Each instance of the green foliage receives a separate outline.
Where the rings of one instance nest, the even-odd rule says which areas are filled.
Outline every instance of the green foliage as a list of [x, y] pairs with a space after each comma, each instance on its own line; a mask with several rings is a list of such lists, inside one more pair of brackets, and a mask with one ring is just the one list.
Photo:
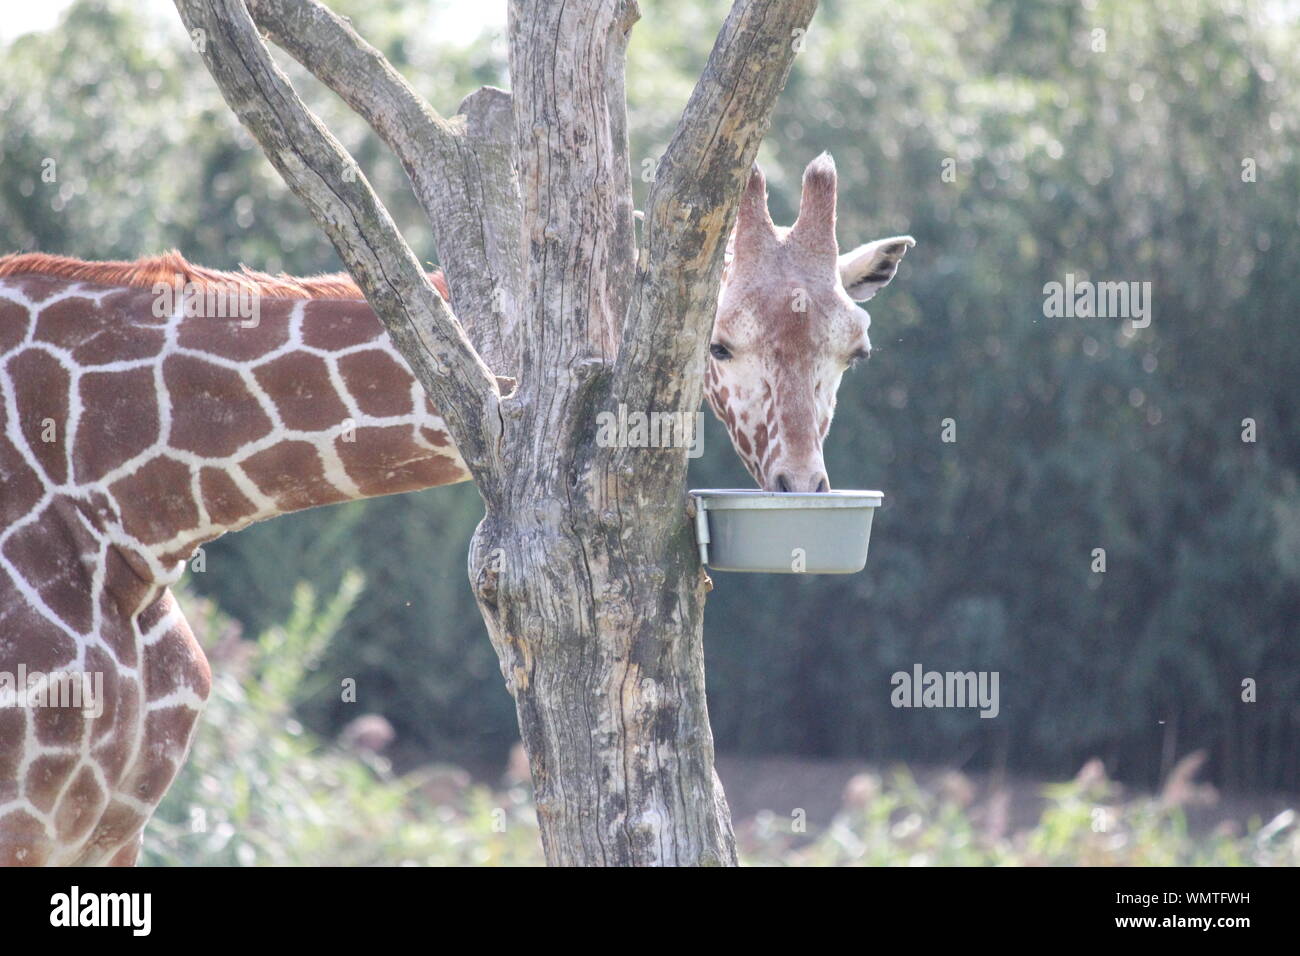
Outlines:
[[[1207, 749], [1210, 775], [1225, 788], [1300, 788], [1300, 493], [1300, 349], [1294, 347], [1300, 304], [1299, 30], [1294, 12], [1217, 0], [1061, 4], [1049, 1], [918, 0], [903, 4], [825, 2], [807, 39], [761, 153], [778, 222], [794, 220], [802, 165], [826, 148], [839, 164], [841, 245], [907, 231], [919, 239], [892, 286], [871, 303], [875, 358], [845, 380], [826, 452], [833, 484], [884, 489], [867, 572], [844, 578], [716, 576], [707, 619], [710, 710], [719, 750], [949, 762], [1067, 776], [1096, 754], [1117, 777], [1152, 788], [1188, 750]], [[132, 257], [175, 245], [198, 262], [307, 272], [338, 267], [333, 253], [223, 104], [177, 23], [148, 23], [124, 0], [81, 0], [56, 32], [19, 39], [0, 62], [0, 243], [88, 257]], [[303, 514], [214, 543], [193, 586], [259, 632], [284, 619], [296, 580], [332, 594], [350, 566], [365, 568], [368, 584], [314, 673], [295, 689], [298, 715], [322, 734], [349, 719], [334, 690], [343, 676], [357, 679], [362, 706], [388, 715], [409, 758], [500, 760], [516, 736], [515, 718], [464, 578], [465, 546], [480, 512], [474, 489], [463, 487]], [[628, 88], [634, 186], [643, 202], [645, 161], [661, 153], [728, 4], [718, 1], [645, 8], [630, 43]], [[430, 3], [340, 3], [445, 114], [476, 84], [505, 81], [500, 42], [454, 46], [424, 27]], [[294, 84], [358, 158], [419, 254], [432, 259], [431, 241], [397, 166], [359, 120], [295, 67]], [[918, 661], [929, 669], [1000, 670], [1003, 705], [996, 721], [967, 712], [893, 710], [888, 677]], [[1129, 335], [1117, 320], [1044, 318], [1042, 286], [1068, 274], [1153, 282], [1153, 324]], [[721, 429], [710, 421], [695, 486], [749, 484]], [[941, 420], [956, 419], [958, 442], [938, 441]], [[58, 160], [58, 183], [40, 181], [42, 159]], [[1258, 682], [1258, 702], [1240, 700], [1244, 678]], [[1096, 547], [1107, 549], [1107, 572], [1089, 570]], [[1239, 440], [1246, 417], [1257, 421], [1258, 442]]]
[[500, 865], [539, 862], [540, 852], [533, 810], [521, 788], [494, 793], [453, 776], [450, 785], [427, 770], [396, 778], [378, 758], [366, 760], [320, 741], [294, 718], [288, 703], [306, 682], [361, 588], [360, 576], [348, 574], [335, 596], [321, 607], [306, 584], [295, 589], [293, 610], [285, 626], [272, 627], [251, 643], [233, 639], [230, 622], [209, 603], [190, 596], [191, 620], [214, 665], [214, 689], [187, 763], [147, 829], [142, 863], [154, 865]]
[[466, 485], [318, 510], [259, 526], [209, 545], [205, 572], [189, 574], [190, 587], [215, 598], [254, 632], [286, 618], [293, 587], [285, 578], [299, 577], [329, 594], [352, 566], [365, 568], [368, 587], [344, 620], [341, 638], [325, 651], [319, 671], [295, 692], [298, 715], [311, 727], [336, 729], [353, 716], [354, 706], [340, 702], [337, 689], [342, 678], [355, 679], [359, 706], [384, 713], [397, 731], [399, 761], [430, 759], [473, 765], [500, 765], [517, 734], [513, 703], [501, 685], [498, 665], [467, 583], [465, 564], [468, 541], [483, 512], [475, 489]]

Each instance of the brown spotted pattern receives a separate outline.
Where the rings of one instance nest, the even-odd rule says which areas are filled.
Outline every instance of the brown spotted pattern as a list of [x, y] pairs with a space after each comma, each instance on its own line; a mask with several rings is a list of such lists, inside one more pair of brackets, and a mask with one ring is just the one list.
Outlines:
[[[356, 289], [340, 276], [308, 280], [202, 270], [173, 255], [131, 264], [100, 264], [38, 256], [0, 257], [0, 865], [133, 864], [145, 824], [180, 768], [211, 683], [208, 665], [169, 589], [197, 547], [221, 534], [281, 513], [366, 496], [383, 495], [464, 480], [469, 477], [440, 419]], [[240, 282], [259, 292], [259, 322], [154, 310], [153, 282], [176, 273], [198, 283]], [[92, 699], [29, 699], [32, 675], [88, 675]]]

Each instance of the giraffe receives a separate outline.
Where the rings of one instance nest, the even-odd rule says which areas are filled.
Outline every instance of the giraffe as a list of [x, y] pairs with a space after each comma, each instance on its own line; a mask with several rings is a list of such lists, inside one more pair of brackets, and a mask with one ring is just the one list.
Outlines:
[[754, 166], [743, 194], [729, 248], [707, 360], [705, 390], [710, 407], [727, 428], [735, 450], [760, 488], [781, 492], [820, 492], [830, 490], [821, 448], [831, 423], [843, 372], [871, 355], [868, 312], [854, 303], [867, 301], [895, 277], [901, 258], [916, 241], [908, 235], [877, 239], [840, 255], [836, 234], [837, 173], [833, 158], [825, 152], [805, 167], [798, 218], [792, 227], [775, 227], [768, 211], [765, 176]]
[[[0, 865], [133, 865], [144, 827], [183, 763], [211, 681], [208, 663], [171, 591], [198, 546], [256, 521], [315, 506], [454, 483], [471, 478], [441, 419], [354, 284], [344, 275], [303, 278], [203, 269], [173, 253], [132, 262], [90, 262], [35, 253], [0, 257]], [[866, 315], [846, 298], [888, 283], [910, 238], [883, 240], [852, 253], [834, 270], [834, 168], [824, 156], [806, 171], [800, 219], [782, 240], [767, 217], [764, 179], [756, 167], [749, 180], [732, 243], [706, 373], [709, 400], [759, 484], [774, 467], [807, 484], [828, 425], [805, 420], [830, 382], [837, 386], [843, 355], [866, 349]], [[801, 370], [806, 347], [827, 351], [807, 367], [836, 370], [830, 378], [774, 373], [784, 361]], [[812, 308], [793, 317], [786, 296], [794, 279], [811, 294]], [[438, 273], [430, 276], [444, 298], [448, 288]]]
[[[95, 263], [37, 254], [0, 258], [0, 706], [0, 763], [0, 864], [131, 864], [138, 851], [143, 827], [181, 765], [210, 685], [209, 666], [170, 590], [197, 546], [252, 522], [314, 506], [459, 482], [470, 477], [441, 420], [356, 287], [341, 275], [299, 280], [252, 273], [221, 273], [194, 267], [176, 253], [132, 263]], [[226, 318], [201, 314], [218, 292], [235, 292], [258, 304], [256, 323], [230, 309]], [[60, 681], [84, 695], [16, 696]]]

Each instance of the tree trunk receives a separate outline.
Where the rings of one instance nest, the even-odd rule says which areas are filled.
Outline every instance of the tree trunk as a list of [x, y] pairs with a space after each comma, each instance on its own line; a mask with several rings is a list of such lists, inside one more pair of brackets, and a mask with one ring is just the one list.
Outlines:
[[[725, 246], [742, 186], [816, 0], [737, 0], [655, 177], [639, 251], [633, 221], [623, 81], [626, 43], [639, 14], [634, 0], [515, 0], [510, 5], [511, 94], [485, 90], [466, 99], [459, 117], [443, 121], [347, 24], [310, 0], [222, 0], [175, 0], [187, 27], [208, 37], [203, 57], [225, 97], [323, 227], [447, 422], [483, 496], [486, 514], [471, 544], [470, 577], [516, 708], [532, 772], [543, 847], [551, 865], [735, 864], [730, 817], [717, 775], [705, 698], [702, 625], [706, 585], [687, 513], [686, 448], [600, 447], [597, 414], [619, 410], [693, 415], [701, 403], [703, 364]], [[428, 283], [362, 176], [343, 177], [351, 158], [299, 101], [256, 34], [249, 12], [269, 35], [361, 113], [401, 158], [432, 221], [457, 311], [429, 299]], [[513, 393], [490, 386], [493, 373], [518, 379]]]
[[607, 475], [579, 453], [522, 470], [510, 493], [515, 506], [493, 510], [478, 527], [471, 553], [471, 572], [481, 608], [518, 711], [520, 730], [531, 766], [543, 846], [551, 864], [724, 864], [736, 862], [727, 804], [713, 770], [713, 748], [705, 701], [702, 637], [704, 586], [681, 494], [663, 503], [645, 500], [635, 474]]

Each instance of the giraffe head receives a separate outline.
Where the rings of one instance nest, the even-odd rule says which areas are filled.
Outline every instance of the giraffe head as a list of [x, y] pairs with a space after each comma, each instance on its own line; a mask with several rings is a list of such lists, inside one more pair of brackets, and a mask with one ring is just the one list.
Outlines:
[[824, 153], [806, 167], [797, 222], [790, 228], [775, 227], [768, 212], [765, 177], [755, 165], [741, 200], [722, 285], [707, 361], [706, 392], [711, 408], [728, 429], [735, 449], [756, 481], [767, 491], [816, 492], [830, 490], [821, 448], [832, 419], [838, 388], [844, 371], [870, 355], [869, 314], [855, 302], [865, 302], [892, 279], [906, 250], [916, 243], [909, 235], [880, 239], [840, 255], [835, 233], [836, 171], [831, 155]]

